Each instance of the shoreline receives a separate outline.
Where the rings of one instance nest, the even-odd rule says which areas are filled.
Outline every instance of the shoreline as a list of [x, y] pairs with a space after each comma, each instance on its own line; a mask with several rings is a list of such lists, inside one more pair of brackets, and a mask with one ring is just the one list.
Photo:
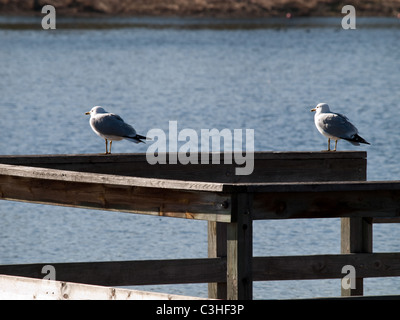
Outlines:
[[395, 17], [400, 18], [400, 0], [391, 0], [382, 2], [378, 0], [362, 1], [352, 0], [346, 1], [324, 0], [313, 0], [309, 1], [303, 0], [245, 0], [239, 1], [217, 0], [171, 0], [166, 3], [159, 0], [127, 0], [123, 2], [116, 0], [105, 0], [101, 1], [83, 0], [0, 0], [0, 15], [24, 16], [43, 15], [40, 10], [46, 3], [54, 6], [58, 15], [68, 17], [167, 17], [210, 18], [242, 18], [295, 17], [344, 17], [340, 9], [347, 4], [355, 6], [357, 17]]

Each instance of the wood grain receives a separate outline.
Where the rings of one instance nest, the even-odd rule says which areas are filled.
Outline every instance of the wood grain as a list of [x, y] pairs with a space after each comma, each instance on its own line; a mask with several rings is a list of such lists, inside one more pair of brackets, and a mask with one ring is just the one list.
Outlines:
[[[349, 189], [340, 191], [318, 191], [312, 192], [308, 191], [302, 192], [298, 191], [294, 192], [263, 192], [254, 194], [254, 219], [282, 219], [305, 218], [326, 218], [349, 217], [367, 217], [382, 218], [399, 217], [400, 213], [400, 190], [397, 190], [399, 186], [398, 182], [381, 185], [376, 183], [375, 190], [362, 191], [364, 182], [358, 183], [359, 189]], [[337, 190], [339, 190], [342, 185], [337, 185]]]
[[303, 181], [360, 180], [366, 180], [366, 152], [341, 151], [343, 152], [255, 152], [251, 158], [254, 163], [254, 169], [253, 174], [240, 176], [235, 175], [236, 164], [225, 164], [224, 153], [218, 154], [221, 164], [212, 164], [212, 153], [206, 154], [209, 164], [202, 164], [203, 153], [198, 154], [197, 164], [169, 164], [169, 156], [177, 157], [177, 155], [166, 154], [167, 164], [158, 164], [150, 165], [147, 161], [145, 154], [121, 154], [101, 155], [97, 154], [61, 155], [26, 155], [0, 156], [0, 163], [6, 164], [37, 167], [82, 172], [87, 172], [149, 178], [229, 183], [268, 182]]
[[[140, 182], [136, 184], [122, 181], [123, 179], [116, 181], [107, 177], [103, 180], [99, 177], [100, 181], [90, 182], [82, 175], [71, 178], [70, 173], [64, 174], [57, 172], [57, 176], [52, 175], [39, 178], [41, 172], [34, 171], [35, 177], [29, 177], [28, 173], [24, 176], [0, 174], [0, 199], [66, 206], [136, 213], [172, 217], [226, 222], [230, 222], [230, 209], [222, 204], [230, 200], [226, 195], [208, 192], [194, 191], [189, 187], [187, 191], [178, 189], [159, 187], [147, 187], [142, 187]], [[59, 171], [55, 170], [46, 169], [50, 171]]]
[[165, 284], [190, 283], [221, 282], [225, 281], [226, 265], [226, 259], [217, 258], [211, 259], [182, 259], [160, 260], [124, 261], [88, 262], [54, 263], [0, 265], [0, 274], [38, 278], [43, 278], [42, 269], [44, 265], [50, 265], [54, 267], [56, 275], [56, 280], [107, 286], [124, 286]]
[[98, 286], [76, 283], [48, 280], [35, 279], [31, 278], [0, 275], [0, 300], [206, 300], [201, 298], [188, 296], [136, 290]]
[[400, 276], [400, 253], [356, 253], [352, 254], [315, 255], [293, 256], [259, 257], [253, 258], [253, 276], [255, 281], [299, 280], [326, 279], [342, 278], [346, 275], [341, 273], [343, 266], [348, 265], [354, 266], [356, 270], [356, 276], [360, 278], [379, 277], [391, 277]]

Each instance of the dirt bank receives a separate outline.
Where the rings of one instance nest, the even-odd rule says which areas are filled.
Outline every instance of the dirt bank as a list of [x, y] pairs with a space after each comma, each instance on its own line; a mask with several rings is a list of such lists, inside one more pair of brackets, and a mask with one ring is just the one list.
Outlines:
[[354, 5], [358, 16], [398, 16], [400, 12], [400, 0], [347, 0], [343, 1], [331, 0], [217, 0], [0, 0], [0, 14], [23, 14], [40, 13], [42, 7], [46, 4], [52, 4], [56, 9], [57, 14], [66, 15], [120, 15], [143, 16], [180, 16], [203, 17], [269, 17], [284, 16], [289, 13], [293, 16], [342, 16], [341, 9], [346, 4]]

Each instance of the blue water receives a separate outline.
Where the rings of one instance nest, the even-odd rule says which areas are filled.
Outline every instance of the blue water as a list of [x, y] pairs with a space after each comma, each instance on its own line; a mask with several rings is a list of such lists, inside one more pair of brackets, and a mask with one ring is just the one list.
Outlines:
[[[305, 151], [326, 149], [326, 141], [314, 127], [313, 115], [309, 110], [319, 102], [327, 102], [333, 111], [346, 114], [372, 146], [355, 147], [343, 141], [338, 144], [338, 150], [366, 150], [368, 154], [368, 180], [400, 180], [399, 152], [400, 86], [400, 19], [357, 19], [357, 30], [341, 30], [340, 19], [249, 20], [243, 21], [227, 20], [159, 19], [58, 20], [57, 30], [40, 30], [40, 20], [2, 17], [0, 21], [0, 154], [56, 154], [104, 152], [104, 141], [91, 132], [85, 112], [96, 104], [119, 114], [142, 134], [153, 128], [160, 128], [168, 132], [168, 120], [178, 120], [178, 129], [191, 128], [198, 132], [202, 129], [255, 129], [255, 150], [266, 151]], [[207, 256], [206, 222], [202, 222], [0, 201], [0, 264], [17, 263], [191, 258]], [[318, 219], [271, 222], [260, 221], [254, 222], [254, 256], [340, 253], [340, 219]], [[340, 295], [340, 280], [263, 282], [254, 284], [254, 297], [258, 299], [291, 298]], [[374, 225], [374, 252], [400, 251], [399, 225]], [[400, 280], [393, 278], [366, 280], [365, 294], [400, 294]], [[182, 294], [207, 296], [207, 284], [139, 287], [143, 289]], [[126, 141], [113, 143], [113, 153], [146, 152], [148, 145], [136, 145]]]

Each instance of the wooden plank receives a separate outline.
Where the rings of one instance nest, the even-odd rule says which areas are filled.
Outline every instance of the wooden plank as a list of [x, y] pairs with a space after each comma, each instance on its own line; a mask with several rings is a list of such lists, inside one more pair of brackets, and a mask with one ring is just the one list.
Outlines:
[[202, 298], [180, 295], [169, 294], [136, 290], [98, 286], [59, 281], [35, 279], [22, 277], [9, 276], [0, 274], [0, 300], [206, 300]]
[[374, 218], [372, 219], [373, 223], [400, 223], [400, 217], [396, 217], [398, 218]]
[[[15, 265], [6, 265], [0, 266], [0, 274], [29, 277], [41, 279], [46, 275], [40, 272], [44, 265], [53, 265], [56, 271], [56, 280], [108, 286], [119, 286], [188, 283], [223, 282], [226, 276], [226, 259], [215, 258], [213, 259], [191, 259], [101, 262], [61, 263], [50, 263]], [[354, 254], [342, 254], [320, 255], [288, 256], [254, 257], [252, 261], [252, 281], [308, 280], [325, 279], [342, 279], [345, 275], [342, 271], [343, 266], [350, 265], [355, 267], [357, 277], [363, 278], [382, 277], [393, 277], [400, 276], [400, 253], [358, 253]]]
[[320, 192], [327, 191], [331, 192], [338, 191], [365, 191], [382, 190], [395, 191], [400, 190], [400, 181], [366, 181], [360, 182], [356, 181], [314, 182], [289, 182], [273, 183], [269, 182], [259, 183], [224, 183], [193, 181], [186, 181], [156, 178], [147, 178], [123, 176], [107, 174], [99, 174], [55, 169], [41, 168], [4, 164], [0, 164], [0, 175], [9, 176], [62, 181], [71, 182], [94, 183], [102, 183], [116, 185], [174, 189], [185, 190], [219, 192], [253, 192], [257, 193], [268, 192]]
[[348, 217], [372, 217], [376, 218], [399, 217], [400, 213], [400, 190], [396, 189], [400, 186], [397, 182], [393, 184], [396, 187], [390, 190], [391, 185], [387, 185], [382, 189], [377, 185], [375, 190], [364, 191], [355, 189], [347, 189], [340, 191], [322, 191], [318, 190], [301, 192], [276, 192], [254, 193], [254, 219], [282, 219], [305, 218], [325, 218]]
[[291, 256], [253, 257], [253, 277], [254, 281], [302, 280], [329, 279], [338, 279], [342, 278], [347, 274], [341, 273], [343, 266], [348, 265], [354, 266], [356, 271], [356, 276], [361, 278], [380, 277], [393, 277], [400, 276], [400, 253], [358, 253], [354, 254], [320, 255]]
[[[237, 187], [237, 192], [243, 192], [266, 193], [270, 192], [279, 193], [287, 193], [306, 192], [313, 193], [320, 192], [318, 193], [327, 192], [344, 192], [360, 191], [364, 192], [373, 191], [400, 191], [400, 180], [386, 181], [360, 181], [346, 180], [344, 181], [316, 182], [295, 182], [273, 183], [265, 182], [267, 183], [259, 183], [231, 184], [233, 185], [225, 184], [228, 187]], [[224, 192], [229, 188], [223, 188]]]
[[[289, 218], [358, 216], [399, 217], [400, 182], [361, 182], [285, 183], [245, 184], [231, 185], [209, 183], [165, 181], [151, 179], [80, 173], [39, 168], [35, 170], [31, 168], [5, 165], [0, 165], [0, 199], [15, 200], [113, 210], [198, 219], [226, 222], [230, 222], [229, 197], [218, 192], [254, 191], [254, 219], [276, 219]], [[193, 192], [198, 191], [215, 191], [215, 193], [201, 192]], [[180, 191], [185, 189], [193, 191]]]
[[[367, 218], [356, 218], [352, 217], [350, 218], [341, 218], [341, 252], [346, 254], [351, 253], [372, 253], [372, 220]], [[355, 288], [341, 288], [341, 295], [344, 296], [363, 295], [363, 278], [358, 275], [355, 280]]]
[[227, 229], [227, 299], [234, 300], [248, 300], [252, 299], [253, 278], [252, 277], [253, 238], [252, 215], [252, 194], [234, 194], [232, 201], [232, 213], [234, 221], [228, 224]]
[[[208, 221], [208, 258], [223, 258], [226, 262], [227, 252], [227, 224], [213, 221]], [[227, 299], [227, 290], [226, 275], [223, 282], [213, 282], [208, 284], [208, 297], [215, 299]]]
[[372, 253], [372, 220], [369, 218], [342, 218], [341, 223], [341, 253]]
[[[199, 153], [197, 159], [197, 164], [170, 164], [168, 160], [170, 155], [176, 158], [176, 154], [167, 154], [167, 164], [159, 164], [151, 165], [147, 162], [146, 154], [122, 154], [100, 155], [96, 154], [82, 155], [56, 155], [0, 156], [0, 163], [7, 164], [38, 167], [86, 172], [151, 178], [229, 183], [267, 182], [301, 181], [357, 180], [366, 180], [366, 152], [341, 151], [333, 153], [321, 152], [255, 152], [253, 156], [248, 155], [248, 162], [254, 162], [254, 169], [253, 174], [240, 176], [235, 174], [235, 170], [238, 166], [233, 160], [233, 164], [225, 163], [224, 153], [208, 153], [205, 158], [208, 158], [208, 165], [201, 162], [205, 154]], [[217, 154], [220, 159], [220, 164], [213, 164], [211, 158]]]
[[[61, 164], [84, 163], [94, 163], [137, 162], [147, 162], [146, 153], [116, 153], [105, 155], [102, 153], [97, 154], [50, 154], [28, 155], [0, 155], [0, 163], [21, 165], [38, 164], [40, 166], [47, 167], [42, 164]], [[254, 160], [265, 160], [306, 159], [367, 159], [367, 151], [339, 151], [335, 152], [313, 151], [254, 151]], [[213, 152], [207, 153], [210, 163], [214, 154], [219, 154], [222, 158], [225, 153]], [[177, 157], [176, 153], [165, 153], [167, 157], [167, 163], [170, 154], [175, 158]], [[204, 153], [199, 152], [197, 155], [199, 160], [204, 157]]]
[[219, 258], [205, 259], [185, 259], [163, 260], [121, 261], [93, 262], [55, 263], [0, 265], [0, 274], [37, 278], [43, 278], [42, 269], [45, 265], [50, 265], [54, 267], [56, 276], [55, 280], [106, 286], [122, 286], [145, 285], [172, 284], [219, 282], [225, 281], [226, 269], [226, 259]]
[[[32, 202], [37, 203], [117, 211], [182, 218], [226, 222], [230, 222], [230, 209], [224, 204], [230, 198], [225, 195], [211, 192], [193, 191], [187, 191], [162, 187], [142, 187], [122, 181], [119, 184], [111, 179], [106, 178], [102, 183], [98, 181], [92, 182], [77, 179], [77, 182], [64, 179], [52, 179], [48, 176], [42, 178], [36, 177], [32, 178], [19, 176], [0, 175], [0, 199]], [[65, 177], [70, 177], [67, 173]]]
[[29, 178], [70, 182], [91, 183], [101, 183], [113, 185], [130, 186], [154, 188], [174, 189], [179, 190], [208, 191], [223, 191], [223, 184], [219, 183], [215, 183], [192, 181], [183, 181], [167, 179], [142, 178], [107, 174], [90, 173], [82, 172], [76, 172], [65, 170], [32, 167], [0, 164], [0, 175], [8, 176]]

